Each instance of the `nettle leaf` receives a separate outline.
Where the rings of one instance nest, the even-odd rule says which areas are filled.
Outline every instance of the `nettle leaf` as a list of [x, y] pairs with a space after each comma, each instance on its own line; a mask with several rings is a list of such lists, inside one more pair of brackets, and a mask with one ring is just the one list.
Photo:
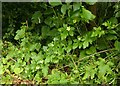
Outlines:
[[79, 10], [81, 8], [81, 4], [79, 3], [74, 3], [73, 6], [73, 11]]
[[120, 51], [120, 42], [119, 41], [115, 41], [114, 45], [117, 50]]
[[61, 1], [62, 0], [56, 0], [58, 1], [54, 0], [49, 0], [49, 4], [54, 7], [62, 4]]
[[42, 22], [41, 21], [40, 19], [42, 15], [40, 11], [36, 11], [33, 15], [32, 18], [32, 22], [37, 24]]
[[71, 18], [75, 20], [76, 19], [77, 20], [80, 16], [80, 11], [79, 10], [74, 12], [73, 12], [71, 16]]
[[61, 10], [61, 11], [63, 14], [64, 16], [66, 13], [67, 9], [67, 5], [62, 5]]
[[46, 18], [44, 22], [46, 22], [44, 23], [50, 26], [52, 25], [53, 19], [51, 17], [47, 17], [49, 18]]
[[41, 30], [42, 36], [42, 37], [46, 37], [49, 36], [50, 28], [46, 26], [43, 26]]
[[81, 50], [83, 51], [80, 51], [80, 57], [82, 58], [86, 56], [86, 54], [85, 50]]
[[117, 36], [111, 34], [107, 34], [106, 37], [107, 40], [116, 40], [117, 38]]
[[115, 16], [116, 17], [120, 17], [120, 11], [118, 11]]
[[91, 45], [90, 49], [86, 50], [86, 54], [92, 54], [96, 52], [96, 48], [92, 46]]
[[116, 17], [112, 17], [107, 21], [109, 21], [114, 24], [117, 24], [118, 22], [117, 18]]
[[85, 9], [86, 8], [82, 8], [81, 18], [85, 19], [86, 22], [90, 21], [88, 20], [93, 20], [95, 17], [90, 11]]
[[51, 8], [47, 8], [44, 12], [45, 15], [48, 15], [54, 13], [53, 9]]
[[19, 40], [19, 39], [24, 37], [25, 36], [25, 32], [26, 26], [24, 26], [24, 28], [23, 26], [21, 30], [17, 30], [17, 32], [15, 33], [17, 33], [15, 37], [14, 38], [15, 40]]

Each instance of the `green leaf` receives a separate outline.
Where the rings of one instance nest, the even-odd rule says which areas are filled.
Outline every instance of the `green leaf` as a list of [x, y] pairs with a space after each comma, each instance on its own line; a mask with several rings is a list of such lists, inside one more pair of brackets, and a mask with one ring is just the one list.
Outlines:
[[34, 78], [36, 81], [41, 81], [40, 72], [38, 71]]
[[32, 18], [32, 22], [37, 24], [42, 22], [41, 21], [40, 19], [42, 15], [40, 11], [36, 11], [33, 15]]
[[24, 37], [25, 35], [25, 31], [26, 27], [22, 27], [22, 29], [21, 30], [17, 30], [17, 32], [15, 33], [17, 33], [14, 39], [16, 40], [20, 40], [19, 39]]
[[71, 29], [69, 32], [70, 36], [74, 36], [74, 33]]
[[46, 65], [42, 67], [42, 72], [45, 77], [48, 73], [48, 66]]
[[73, 49], [75, 49], [80, 45], [78, 44], [80, 43], [76, 42], [74, 43], [73, 44]]
[[52, 8], [47, 8], [44, 12], [45, 15], [49, 15], [53, 13], [54, 13], [54, 12]]
[[[51, 17], [47, 17], [49, 18], [46, 18], [44, 22], [46, 23], [44, 24], [46, 24], [50, 26], [51, 26], [52, 22], [53, 21]], [[46, 25], [46, 27], [47, 27], [47, 26]]]
[[120, 51], [120, 42], [119, 41], [115, 41], [114, 45], [117, 50]]
[[83, 45], [83, 43], [81, 42], [79, 42], [79, 49], [81, 49]]
[[81, 50], [83, 51], [80, 51], [80, 58], [82, 58], [86, 56], [86, 54], [85, 50]]
[[66, 14], [67, 6], [68, 5], [62, 5], [61, 10], [61, 11], [63, 14], [64, 16]]
[[84, 77], [81, 79], [83, 80], [87, 79], [89, 77], [89, 73], [90, 72], [86, 71]]
[[109, 21], [114, 24], [117, 24], [118, 22], [117, 18], [116, 17], [112, 17], [107, 21]]
[[120, 11], [118, 11], [115, 16], [116, 17], [120, 17]]
[[107, 40], [116, 40], [117, 38], [117, 36], [110, 34], [109, 33], [106, 37]]
[[0, 74], [1, 76], [4, 72], [4, 70], [2, 69], [0, 69]]
[[14, 68], [14, 69], [15, 74], [19, 74], [24, 70], [19, 68], [18, 68]]
[[54, 0], [49, 0], [49, 4], [54, 7], [62, 4], [61, 1], [62, 0], [56, 0], [58, 1]]
[[47, 48], [47, 46], [43, 46], [43, 50], [46, 51], [47, 51], [48, 46]]
[[3, 46], [2, 40], [0, 38], [0, 52], [2, 50]]
[[81, 17], [84, 19], [86, 19], [84, 20], [88, 22], [89, 20], [93, 20], [95, 17], [90, 11], [85, 9], [84, 7], [82, 10]]
[[67, 49], [67, 53], [69, 53], [72, 49], [72, 41], [69, 41], [68, 44], [67, 48], [65, 49]]
[[62, 33], [61, 34], [61, 40], [67, 39], [66, 38], [68, 35], [68, 31], [66, 30]]
[[42, 36], [44, 38], [48, 36], [49, 36], [50, 28], [46, 26], [43, 26], [41, 30]]
[[74, 12], [73, 13], [71, 16], [72, 19], [78, 19], [80, 17], [80, 13], [79, 10]]
[[91, 45], [90, 49], [86, 50], [86, 54], [92, 54], [96, 52], [96, 48], [92, 46]]
[[79, 3], [74, 3], [73, 6], [73, 11], [79, 10], [81, 6], [81, 4]]
[[89, 42], [88, 41], [84, 41], [83, 44], [83, 49], [84, 49], [89, 46]]

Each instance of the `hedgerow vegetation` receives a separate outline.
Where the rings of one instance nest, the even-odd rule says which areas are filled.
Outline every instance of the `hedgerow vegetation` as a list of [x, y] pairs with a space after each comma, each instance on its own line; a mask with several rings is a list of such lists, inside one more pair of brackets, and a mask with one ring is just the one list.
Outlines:
[[104, 85], [111, 84], [118, 84], [120, 81], [119, 76], [120, 78], [120, 18], [120, 2], [113, 3], [109, 2], [104, 3], [96, 2], [97, 3], [89, 2], [41, 2], [39, 3], [2, 3], [2, 29], [3, 33], [2, 40], [0, 40], [1, 59], [0, 60], [0, 84], [100, 84]]

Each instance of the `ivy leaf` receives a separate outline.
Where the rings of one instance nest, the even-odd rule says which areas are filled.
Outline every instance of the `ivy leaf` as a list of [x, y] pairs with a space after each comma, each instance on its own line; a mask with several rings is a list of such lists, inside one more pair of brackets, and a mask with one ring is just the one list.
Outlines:
[[49, 61], [50, 63], [52, 59], [50, 55], [50, 57], [48, 56], [45, 60], [45, 64], [49, 63]]
[[40, 74], [40, 72], [38, 71], [34, 78], [36, 81], [41, 81]]
[[67, 9], [67, 5], [62, 5], [61, 10], [61, 11], [63, 14], [64, 16], [65, 14]]
[[46, 65], [42, 67], [42, 72], [45, 77], [48, 73], [48, 66]]
[[48, 47], [47, 46], [43, 46], [43, 50], [46, 51]]

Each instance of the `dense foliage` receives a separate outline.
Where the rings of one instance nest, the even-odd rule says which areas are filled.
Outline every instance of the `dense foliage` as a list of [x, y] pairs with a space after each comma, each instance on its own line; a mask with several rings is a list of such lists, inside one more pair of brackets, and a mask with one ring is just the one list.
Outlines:
[[2, 15], [3, 19], [3, 39], [0, 43], [0, 47], [2, 51], [1, 53], [0, 66], [0, 84], [9, 84], [13, 83], [30, 84], [116, 84], [119, 82], [120, 72], [119, 73], [120, 67], [120, 9], [120, 2], [112, 3], [94, 3], [70, 2], [42, 2], [40, 3], [2, 3], [3, 11]]

